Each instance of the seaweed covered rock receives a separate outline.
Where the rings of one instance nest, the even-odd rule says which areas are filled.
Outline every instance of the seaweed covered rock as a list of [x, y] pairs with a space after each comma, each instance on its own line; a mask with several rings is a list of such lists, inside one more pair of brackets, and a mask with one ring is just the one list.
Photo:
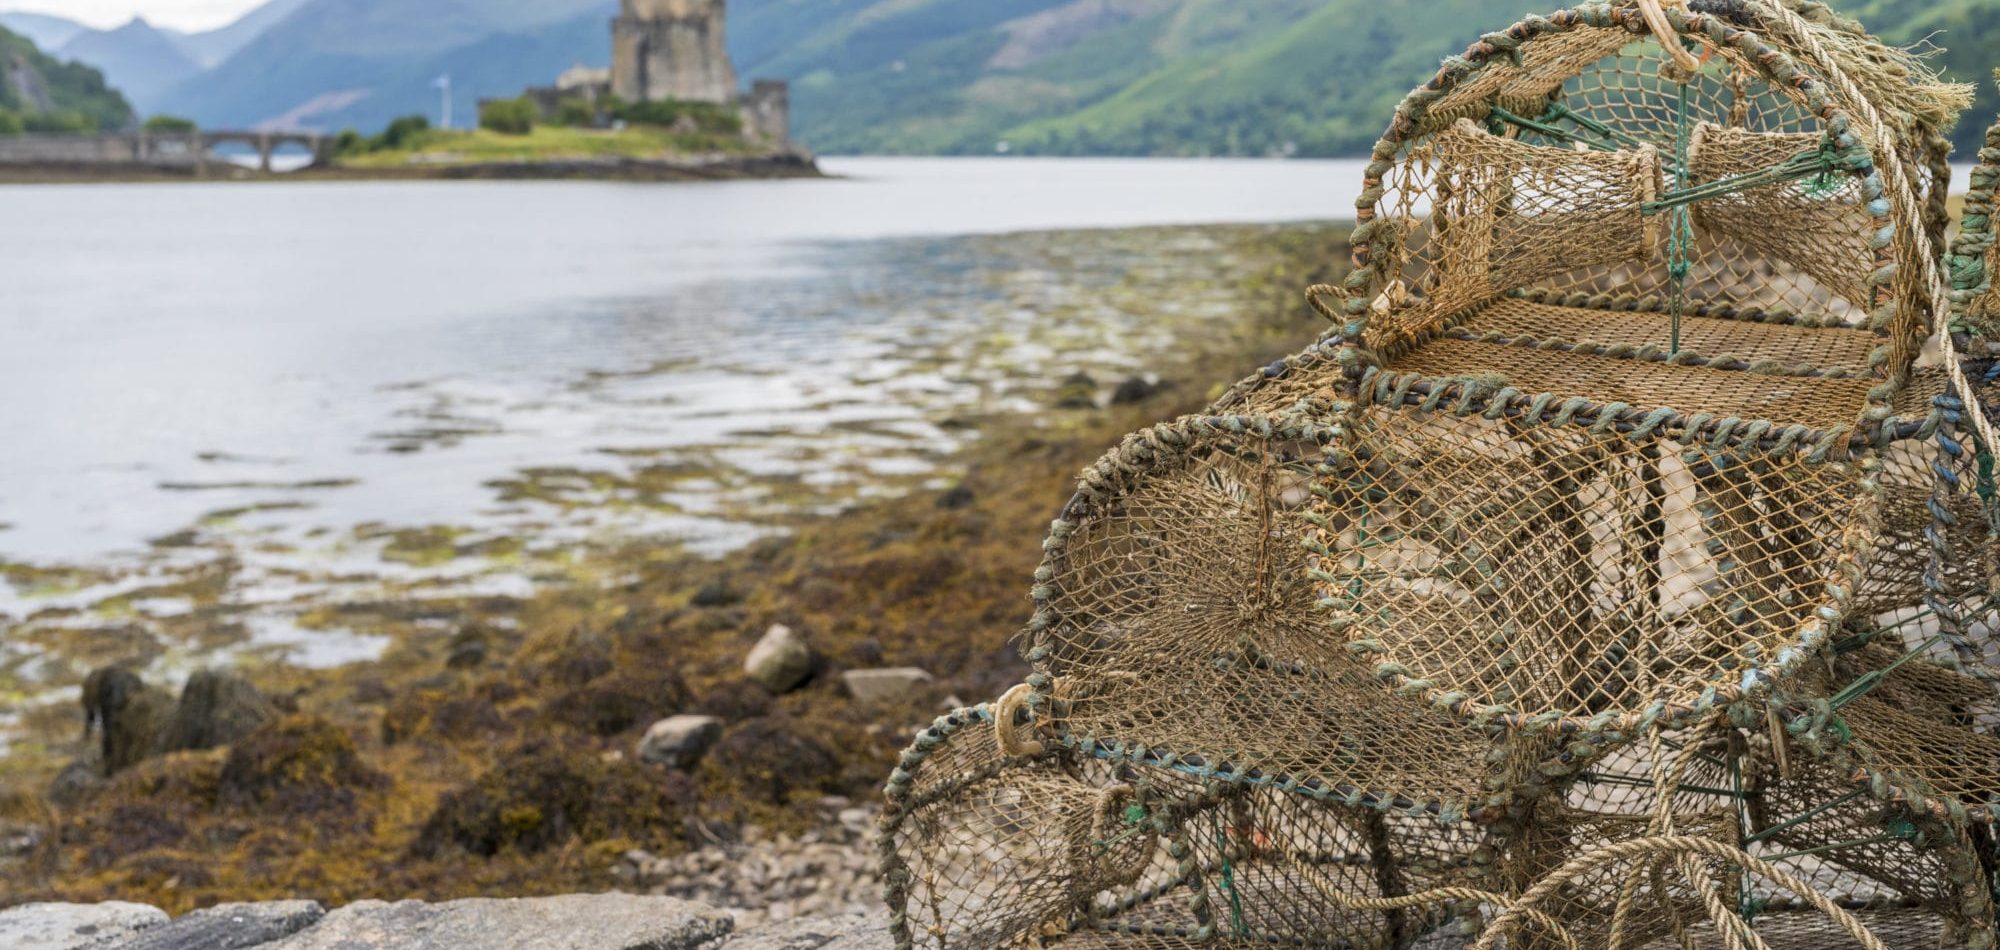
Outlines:
[[599, 632], [573, 627], [535, 637], [523, 646], [510, 665], [522, 683], [537, 686], [579, 686], [611, 673], [616, 669], [610, 638]]
[[84, 711], [86, 736], [96, 733], [101, 737], [101, 760], [105, 775], [114, 775], [160, 751], [175, 711], [175, 702], [170, 694], [146, 683], [133, 671], [119, 666], [110, 666], [91, 672], [82, 686], [81, 703]]
[[614, 736], [684, 710], [689, 700], [688, 686], [677, 672], [668, 666], [642, 670], [612, 672], [557, 695], [544, 710], [545, 718], [555, 724], [577, 729], [597, 736]]
[[806, 792], [816, 795], [837, 791], [843, 770], [840, 759], [832, 747], [818, 737], [798, 728], [796, 722], [781, 716], [767, 716], [745, 721], [728, 730], [708, 755], [702, 771], [710, 787], [729, 788], [748, 799], [772, 805], [784, 805], [791, 801], [795, 793]]
[[253, 685], [241, 675], [229, 671], [203, 670], [193, 674], [183, 688], [178, 706], [165, 732], [163, 746], [166, 751], [207, 749], [236, 742], [279, 715], [276, 707]]
[[539, 738], [511, 751], [475, 782], [445, 795], [422, 828], [412, 851], [419, 856], [436, 858], [458, 850], [488, 857], [508, 851], [534, 853], [578, 839], [588, 844], [617, 837], [654, 848], [677, 844], [693, 794], [691, 785], [682, 777], [655, 773], [622, 759], [612, 760], [559, 739]]
[[773, 695], [761, 686], [747, 679], [729, 679], [716, 684], [708, 689], [693, 706], [693, 713], [717, 717], [727, 722], [737, 722], [769, 715], [774, 709]]
[[453, 690], [412, 690], [391, 702], [382, 714], [381, 733], [383, 743], [391, 745], [423, 737], [448, 742], [489, 741], [505, 732], [508, 723], [493, 701], [482, 693], [464, 694]]
[[277, 814], [325, 816], [352, 813], [361, 793], [385, 788], [389, 779], [363, 762], [349, 733], [323, 719], [308, 715], [293, 715], [270, 723], [233, 745], [218, 778], [218, 799], [223, 804]]

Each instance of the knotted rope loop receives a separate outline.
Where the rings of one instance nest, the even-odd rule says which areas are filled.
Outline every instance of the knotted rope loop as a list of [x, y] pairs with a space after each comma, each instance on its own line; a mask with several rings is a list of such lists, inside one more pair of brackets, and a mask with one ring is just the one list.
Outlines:
[[[1701, 61], [1681, 43], [1680, 34], [1668, 18], [1661, 0], [1638, 0], [1638, 7], [1649, 28], [1660, 45], [1668, 52], [1675, 74], [1669, 77], [1682, 81], [1693, 76], [1700, 70]], [[1676, 0], [1676, 5], [1681, 5], [1685, 0]]]
[[1046, 745], [1039, 740], [1023, 737], [1020, 719], [1035, 691], [1031, 685], [1023, 684], [1014, 687], [1004, 694], [995, 705], [994, 723], [996, 740], [1002, 752], [1009, 757], [1032, 757], [1042, 755], [1046, 750]]

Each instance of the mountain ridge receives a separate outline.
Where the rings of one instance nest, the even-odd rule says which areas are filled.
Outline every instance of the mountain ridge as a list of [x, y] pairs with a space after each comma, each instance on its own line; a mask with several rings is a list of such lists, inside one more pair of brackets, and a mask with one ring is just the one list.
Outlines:
[[[1236, 156], [1348, 156], [1366, 154], [1400, 97], [1487, 30], [1502, 28], [1528, 12], [1561, 6], [1517, 0], [730, 0], [730, 46], [741, 77], [791, 80], [797, 139], [828, 153]], [[257, 33], [222, 61], [157, 95], [140, 89], [134, 99], [218, 127], [293, 123], [325, 131], [380, 128], [397, 115], [438, 112], [437, 76], [452, 75], [455, 114], [470, 119], [480, 98], [511, 96], [574, 65], [607, 66], [613, 0], [274, 0], [238, 24]], [[1962, 155], [1972, 153], [2000, 100], [1989, 82], [1985, 50], [2000, 50], [2000, 0], [1864, 0], [1841, 8], [1902, 45], [1937, 37], [1937, 62], [1956, 78], [1980, 83], [1980, 105], [1956, 135]]]

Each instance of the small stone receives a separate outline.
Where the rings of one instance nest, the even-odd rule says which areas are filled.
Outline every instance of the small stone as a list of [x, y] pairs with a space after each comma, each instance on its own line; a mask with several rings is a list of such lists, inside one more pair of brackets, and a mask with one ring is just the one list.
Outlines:
[[708, 749], [721, 737], [724, 727], [723, 720], [713, 716], [683, 714], [657, 721], [649, 728], [637, 746], [637, 756], [643, 762], [685, 770], [693, 766]]
[[933, 681], [934, 677], [927, 671], [912, 667], [867, 670], [855, 670], [844, 672], [841, 677], [849, 692], [854, 698], [865, 702], [887, 700], [900, 698]]
[[875, 825], [875, 818], [868, 810], [860, 808], [850, 808], [839, 812], [838, 820], [842, 827], [856, 834], [865, 834]]
[[747, 655], [744, 666], [747, 676], [774, 693], [784, 693], [800, 685], [811, 675], [814, 661], [810, 647], [788, 627], [781, 624], [772, 626]]
[[115, 950], [241, 950], [264, 945], [302, 931], [318, 922], [325, 914], [324, 908], [315, 901], [294, 900], [260, 903], [236, 903], [217, 905], [146, 930], [135, 937], [115, 944]]
[[0, 858], [18, 858], [29, 854], [37, 849], [47, 838], [47, 829], [41, 826], [0, 819]]
[[1068, 377], [1059, 384], [1054, 396], [1054, 404], [1057, 408], [1074, 409], [1097, 409], [1097, 385], [1094, 379], [1087, 374], [1079, 372]]
[[73, 950], [99, 943], [110, 943], [166, 923], [169, 919], [167, 913], [152, 906], [121, 902], [106, 902], [97, 904], [70, 904], [40, 903], [20, 905], [0, 912], [0, 946], [13, 950]]
[[472, 669], [484, 666], [490, 654], [492, 637], [487, 629], [477, 624], [470, 624], [457, 631], [448, 644], [448, 653], [445, 664], [448, 669]]
[[89, 746], [59, 772], [47, 788], [46, 797], [50, 803], [65, 809], [77, 807], [92, 798], [108, 784], [105, 778], [101, 756], [96, 746]]
[[1126, 379], [1115, 388], [1110, 398], [1111, 405], [1117, 406], [1132, 405], [1143, 401], [1159, 391], [1159, 385], [1143, 376], [1133, 376]]
[[973, 491], [964, 484], [958, 484], [938, 495], [935, 503], [938, 508], [946, 510], [955, 510], [964, 508], [972, 504], [976, 497]]
[[708, 583], [699, 588], [690, 601], [694, 607], [716, 607], [729, 606], [740, 602], [742, 598], [725, 581], [717, 580]]

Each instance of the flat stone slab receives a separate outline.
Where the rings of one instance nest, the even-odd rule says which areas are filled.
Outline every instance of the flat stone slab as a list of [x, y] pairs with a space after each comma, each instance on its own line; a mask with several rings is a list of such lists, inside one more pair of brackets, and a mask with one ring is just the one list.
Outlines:
[[851, 670], [842, 674], [845, 686], [854, 698], [865, 702], [898, 699], [934, 681], [933, 675], [923, 669], [911, 667], [881, 669]]
[[0, 946], [9, 950], [75, 950], [102, 945], [166, 923], [170, 917], [163, 910], [146, 905], [121, 902], [108, 902], [97, 904], [61, 904], [43, 903], [22, 905], [0, 912]]
[[296, 900], [261, 903], [233, 903], [207, 908], [145, 930], [133, 936], [95, 945], [91, 950], [246, 950], [288, 937], [316, 924], [327, 914], [318, 902]]
[[724, 943], [724, 950], [885, 950], [893, 945], [887, 921], [879, 917], [847, 916], [808, 918], [773, 924], [734, 937]]
[[332, 911], [311, 928], [266, 946], [269, 950], [507, 950], [531, 947], [541, 950], [694, 950], [728, 935], [734, 923], [727, 913], [699, 904], [668, 897], [604, 894], [509, 900], [473, 899], [442, 903], [362, 901]]

